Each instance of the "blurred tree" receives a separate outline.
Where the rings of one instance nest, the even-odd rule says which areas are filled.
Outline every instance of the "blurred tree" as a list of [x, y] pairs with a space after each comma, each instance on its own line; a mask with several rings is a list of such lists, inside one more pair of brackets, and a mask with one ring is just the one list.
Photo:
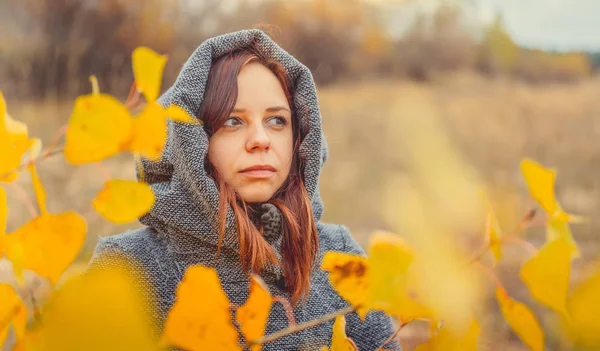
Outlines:
[[[21, 57], [27, 65], [27, 69], [20, 69], [18, 64], [9, 64], [7, 74], [11, 80], [25, 82], [28, 87], [28, 94], [34, 97], [54, 96], [58, 98], [70, 97], [89, 91], [88, 75], [97, 74], [103, 89], [114, 92], [125, 93], [132, 81], [132, 74], [130, 70], [130, 55], [134, 47], [141, 45], [148, 45], [161, 52], [168, 52], [173, 35], [174, 14], [177, 10], [176, 6], [165, 0], [152, 0], [135, 3], [122, 0], [6, 0], [3, 6], [11, 11], [22, 15], [17, 24], [21, 26], [20, 31], [28, 39], [32, 39], [36, 44]], [[15, 61], [10, 57], [0, 57], [2, 61]]]
[[588, 56], [582, 52], [562, 53], [553, 53], [540, 50], [524, 50], [516, 64], [515, 71], [516, 77], [531, 83], [543, 83], [551, 81], [568, 83], [575, 82], [591, 77], [593, 72], [593, 68]]
[[419, 80], [429, 80], [434, 73], [473, 68], [476, 57], [476, 46], [471, 35], [465, 26], [463, 8], [455, 4], [445, 2], [432, 13], [420, 12], [404, 36], [398, 41], [396, 51], [400, 68], [408, 78]]
[[381, 25], [372, 24], [366, 25], [360, 38], [358, 51], [351, 57], [349, 68], [353, 71], [362, 73], [353, 76], [389, 76], [393, 71], [394, 62], [393, 51], [393, 41]]
[[396, 52], [401, 72], [410, 78], [421, 81], [429, 79], [433, 68], [433, 62], [434, 58], [432, 52], [431, 42], [428, 38], [427, 27], [427, 17], [423, 14], [419, 14], [414, 22], [402, 39], [397, 42], [396, 48]]
[[597, 71], [600, 67], [600, 52], [588, 52], [587, 54], [588, 58], [592, 65], [595, 71], [596, 70]]
[[276, 0], [269, 3], [265, 15], [266, 22], [276, 25], [282, 29], [276, 39], [287, 49], [312, 70], [317, 82], [321, 84], [328, 84], [350, 73], [350, 59], [360, 47], [360, 38], [367, 22], [362, 1], [356, 0], [313, 0], [305, 2], [293, 2]]
[[476, 48], [472, 35], [468, 30], [465, 23], [464, 8], [450, 2], [445, 2], [436, 9], [433, 15], [432, 24], [432, 48], [436, 51], [432, 54], [436, 57], [436, 69], [442, 71], [449, 71], [473, 68], [476, 60]]
[[495, 20], [489, 27], [484, 30], [484, 37], [482, 41], [480, 63], [481, 67], [491, 73], [509, 73], [513, 71], [519, 54], [519, 47], [513, 40], [505, 28], [502, 15], [498, 13]]
[[[165, 71], [165, 81], [172, 81], [183, 63], [200, 43], [209, 37], [246, 28], [259, 27], [268, 31], [276, 41], [310, 68], [319, 85], [368, 77], [384, 77], [401, 76], [419, 80], [427, 80], [437, 73], [478, 68], [485, 73], [511, 74], [529, 81], [559, 80], [570, 81], [589, 77], [591, 68], [590, 55], [552, 55], [542, 52], [522, 52], [507, 32], [500, 15], [487, 28], [473, 27], [469, 1], [440, 0], [435, 11], [419, 12], [424, 9], [411, 2], [393, 6], [389, 3], [360, 0], [313, 0], [295, 1], [273, 0], [149, 0], [138, 2], [123, 0], [0, 0], [0, 85], [6, 92], [36, 98], [53, 96], [63, 100], [89, 91], [88, 75], [94, 74], [98, 77], [102, 90], [118, 96], [125, 96], [133, 79], [130, 64], [130, 54], [135, 47], [145, 45], [170, 56]], [[401, 36], [391, 37], [389, 30], [395, 22], [408, 22]], [[474, 33], [483, 33], [481, 43], [474, 40]], [[397, 18], [407, 13], [413, 16]]]

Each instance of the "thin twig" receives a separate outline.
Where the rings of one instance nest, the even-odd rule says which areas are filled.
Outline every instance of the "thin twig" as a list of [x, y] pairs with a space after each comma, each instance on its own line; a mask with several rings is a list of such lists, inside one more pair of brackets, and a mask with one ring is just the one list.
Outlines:
[[132, 109], [138, 107], [142, 102], [143, 101], [139, 99], [140, 95], [138, 92], [131, 101], [124, 106], [128, 108], [128, 109]]
[[112, 179], [110, 173], [106, 167], [99, 161], [95, 163], [95, 164], [100, 172], [103, 176], [107, 182], [111, 180]]
[[61, 126], [58, 130], [53, 137], [46, 150], [42, 153], [43, 157], [47, 156], [56, 146], [63, 135], [65, 135], [68, 129], [68, 124], [64, 124], [66, 125]]
[[478, 251], [477, 250], [473, 257], [469, 259], [463, 264], [464, 266], [469, 265], [476, 261], [477, 261], [489, 250], [491, 243], [491, 241], [487, 237], [485, 243]]
[[515, 243], [519, 245], [531, 254], [533, 255], [537, 254], [538, 250], [534, 245], [527, 241], [515, 236], [511, 235], [509, 236], [505, 236], [501, 237], [501, 241], [507, 242], [511, 242]]
[[537, 219], [529, 221], [529, 222], [523, 224], [521, 228], [520, 229], [522, 230], [537, 227], [543, 227], [547, 225], [547, 219], [545, 218], [537, 218]]
[[464, 266], [465, 266], [469, 265], [475, 261], [477, 261], [489, 250], [491, 243], [491, 241], [488, 235], [489, 232], [492, 225], [492, 217], [489, 213], [486, 220], [485, 235], [485, 240], [484, 244], [476, 253], [472, 258], [466, 261], [463, 265]]
[[135, 81], [131, 86], [129, 94], [126, 101], [124, 105], [129, 109], [137, 107], [140, 103], [140, 92], [137, 88]]
[[249, 347], [251, 345], [261, 344], [265, 344], [276, 340], [283, 337], [294, 333], [300, 331], [314, 327], [348, 313], [352, 312], [356, 309], [350, 305], [349, 307], [339, 310], [310, 321], [286, 328], [280, 331], [266, 336], [253, 342], [248, 343], [245, 347]]
[[29, 294], [28, 294], [31, 300], [33, 309], [33, 318], [35, 322], [39, 322], [41, 319], [41, 309], [37, 299], [34, 291], [39, 285], [39, 280], [35, 280], [35, 283], [32, 283], [28, 290]]
[[499, 289], [505, 293], [506, 293], [506, 290], [494, 272], [489, 268], [480, 262], [477, 261], [473, 263], [476, 264], [493, 282], [496, 286]]
[[274, 302], [279, 302], [283, 307], [286, 312], [286, 313], [288, 320], [288, 325], [290, 326], [294, 326], [297, 324], [296, 323], [292, 307], [288, 300], [281, 296], [274, 296], [273, 299]]
[[489, 239], [486, 243], [486, 245], [481, 248], [474, 257], [466, 262], [466, 265], [472, 264], [473, 262], [477, 261], [486, 253], [487, 253], [490, 247], [490, 243]]
[[26, 162], [20, 165], [16, 168], [8, 172], [1, 175], [0, 174], [0, 179], [6, 177], [15, 172], [19, 172], [25, 169], [31, 165], [34, 164], [38, 163], [42, 160], [58, 154], [60, 154], [64, 152], [64, 146], [61, 147], [50, 151], [46, 151], [42, 152], [42, 155], [32, 160]]
[[134, 94], [137, 90], [137, 88], [135, 82], [135, 80], [130, 87], [130, 92], [129, 90], [128, 96], [125, 103], [126, 105], [132, 99]]
[[393, 341], [398, 335], [401, 330], [402, 329], [413, 320], [408, 320], [408, 321], [404, 323], [400, 323], [400, 324], [396, 330], [387, 340], [383, 342], [383, 344], [379, 346], [376, 350], [382, 350], [384, 346]]
[[534, 208], [531, 208], [524, 216], [521, 220], [518, 225], [509, 235], [516, 235], [520, 231], [530, 228], [539, 226], [543, 226], [546, 224], [546, 220], [537, 216], [538, 211]]
[[38, 215], [38, 213], [35, 207], [35, 206], [28, 195], [24, 189], [15, 183], [9, 183], [9, 185], [17, 194], [20, 199], [21, 199], [28, 209], [32, 218], [36, 218]]
[[[511, 231], [502, 235], [499, 239], [501, 241], [512, 241], [518, 243], [530, 252], [537, 253], [537, 249], [529, 243], [523, 240], [517, 239], [516, 234], [520, 231], [535, 226], [540, 222], [534, 221], [536, 213], [535, 209], [530, 209], [523, 217], [516, 227]], [[486, 224], [486, 237], [484, 245], [478, 250], [476, 252], [473, 257], [466, 261], [463, 265], [469, 265], [476, 261], [479, 261], [484, 254], [488, 252], [492, 243], [487, 234], [488, 234], [492, 224], [489, 217]]]

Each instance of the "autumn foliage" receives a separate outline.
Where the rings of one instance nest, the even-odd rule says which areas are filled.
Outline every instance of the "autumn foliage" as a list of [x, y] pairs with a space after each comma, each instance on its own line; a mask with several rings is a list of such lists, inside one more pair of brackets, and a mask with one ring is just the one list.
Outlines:
[[427, 81], [447, 72], [472, 71], [512, 77], [536, 83], [581, 81], [593, 76], [593, 65], [587, 52], [558, 53], [521, 48], [516, 44], [500, 19], [489, 24], [483, 23], [474, 15], [472, 2], [436, 1], [439, 7], [426, 12], [420, 11], [416, 1], [328, 0], [293, 1], [277, 0], [223, 2], [219, 0], [185, 1], [151, 0], [133, 3], [123, 0], [3, 0], [0, 4], [0, 81], [5, 92], [13, 97], [70, 99], [87, 91], [87, 75], [94, 73], [101, 82], [106, 92], [121, 95], [126, 93], [132, 77], [128, 58], [135, 47], [149, 46], [168, 54], [173, 64], [164, 72], [168, 80], [174, 79], [190, 50], [206, 39], [216, 35], [266, 24], [282, 47], [308, 66], [319, 85], [368, 78], [404, 78]]
[[[463, 225], [462, 208], [451, 213], [445, 226], [426, 218], [428, 198], [444, 202], [436, 190], [457, 188], [450, 169], [441, 185], [423, 177], [421, 187], [429, 192], [430, 197], [415, 196], [415, 206], [423, 210], [412, 225], [411, 241], [391, 232], [379, 231], [372, 235], [367, 257], [337, 252], [327, 252], [320, 264], [336, 290], [351, 307], [323, 317], [318, 323], [334, 320], [332, 344], [323, 350], [356, 350], [355, 342], [346, 336], [344, 314], [356, 310], [362, 319], [371, 311], [383, 311], [396, 319], [399, 330], [412, 321], [429, 321], [432, 339], [417, 350], [476, 350], [482, 335], [480, 320], [481, 275], [490, 279], [500, 311], [517, 336], [532, 350], [544, 350], [544, 334], [536, 317], [529, 307], [512, 296], [494, 275], [494, 267], [503, 257], [503, 246], [514, 241], [525, 247], [530, 258], [522, 265], [519, 275], [534, 299], [561, 317], [561, 329], [576, 347], [600, 347], [597, 298], [600, 294], [600, 269], [575, 287], [570, 286], [572, 261], [581, 255], [570, 228], [570, 224], [586, 220], [563, 209], [555, 194], [556, 172], [530, 159], [521, 161], [521, 171], [530, 193], [541, 211], [531, 208], [514, 229], [501, 228], [484, 191], [480, 189], [478, 203], [485, 214], [480, 220], [486, 224], [480, 250], [468, 253], [448, 238]], [[276, 335], [264, 335], [270, 308], [275, 301], [259, 277], [252, 276], [249, 297], [243, 306], [234, 306], [229, 302], [213, 269], [202, 266], [189, 267], [177, 290], [175, 302], [169, 314], [160, 340], [154, 340], [149, 326], [144, 318], [137, 291], [122, 270], [75, 277], [57, 285], [59, 279], [81, 250], [87, 231], [86, 221], [75, 212], [49, 213], [46, 207], [46, 195], [34, 165], [60, 150], [53, 145], [43, 151], [39, 140], [29, 137], [26, 126], [8, 115], [4, 100], [0, 94], [0, 182], [4, 185], [13, 182], [25, 171], [30, 172], [39, 212], [37, 216], [11, 233], [5, 233], [8, 209], [4, 188], [0, 186], [0, 254], [12, 262], [17, 276], [22, 277], [23, 270], [30, 270], [49, 280], [56, 287], [52, 297], [39, 311], [29, 311], [12, 285], [0, 284], [0, 343], [4, 341], [11, 327], [17, 341], [15, 350], [127, 350], [134, 349], [157, 350], [172, 346], [188, 350], [260, 350], [263, 344], [306, 327], [294, 323]], [[160, 158], [165, 143], [167, 118], [179, 123], [201, 123], [177, 106], [163, 107], [157, 103], [163, 70], [167, 58], [141, 46], [132, 53], [135, 87], [125, 103], [99, 91], [98, 82], [92, 77], [92, 93], [77, 98], [65, 135], [64, 156], [71, 164], [97, 163], [123, 151], [152, 159]], [[110, 222], [123, 223], [134, 221], [152, 207], [154, 197], [148, 185], [140, 182], [109, 179], [92, 203], [95, 210]], [[546, 227], [546, 242], [539, 249], [523, 240], [519, 233], [531, 226]], [[414, 159], [417, 168], [426, 164], [427, 160]], [[212, 303], [197, 303], [199, 295]], [[488, 255], [493, 259], [491, 264], [482, 259]], [[132, 113], [141, 104], [141, 112]]]

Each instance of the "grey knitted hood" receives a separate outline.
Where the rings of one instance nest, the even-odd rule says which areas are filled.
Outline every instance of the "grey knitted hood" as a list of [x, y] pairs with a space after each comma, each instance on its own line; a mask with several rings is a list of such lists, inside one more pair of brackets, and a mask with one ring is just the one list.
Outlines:
[[[168, 137], [162, 158], [156, 162], [145, 159], [138, 160], [138, 179], [150, 184], [156, 196], [156, 201], [151, 211], [139, 220], [143, 224], [170, 232], [176, 231], [179, 236], [192, 236], [216, 247], [219, 240], [218, 222], [219, 192], [216, 184], [208, 175], [204, 167], [209, 143], [207, 134], [202, 126], [168, 121]], [[307, 192], [311, 200], [315, 221], [320, 221], [323, 209], [318, 187], [318, 181], [321, 169], [327, 157], [327, 148], [323, 133], [317, 94], [313, 78], [310, 70], [280, 47], [262, 31], [254, 29], [235, 32], [208, 39], [199, 46], [183, 66], [175, 82], [158, 100], [162, 106], [178, 105], [196, 117], [201, 105], [211, 64], [214, 60], [230, 52], [253, 44], [266, 57], [275, 60], [282, 64], [289, 79], [293, 97], [293, 109], [304, 131], [304, 138], [299, 148], [299, 157], [304, 166], [304, 179]], [[226, 228], [222, 243], [224, 248], [228, 248], [239, 252], [239, 244], [233, 212], [230, 207], [227, 215]]]

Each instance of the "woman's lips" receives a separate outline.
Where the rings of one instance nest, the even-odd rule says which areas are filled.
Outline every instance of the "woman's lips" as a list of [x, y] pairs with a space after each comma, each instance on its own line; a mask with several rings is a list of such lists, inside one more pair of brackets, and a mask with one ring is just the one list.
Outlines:
[[253, 170], [243, 171], [239, 173], [247, 177], [263, 179], [268, 178], [274, 175], [275, 173], [274, 171], [265, 169], [257, 169]]
[[268, 178], [272, 176], [276, 173], [276, 169], [274, 167], [267, 165], [257, 165], [255, 166], [249, 167], [241, 171], [240, 174], [244, 175], [244, 176], [252, 178], [263, 179]]

